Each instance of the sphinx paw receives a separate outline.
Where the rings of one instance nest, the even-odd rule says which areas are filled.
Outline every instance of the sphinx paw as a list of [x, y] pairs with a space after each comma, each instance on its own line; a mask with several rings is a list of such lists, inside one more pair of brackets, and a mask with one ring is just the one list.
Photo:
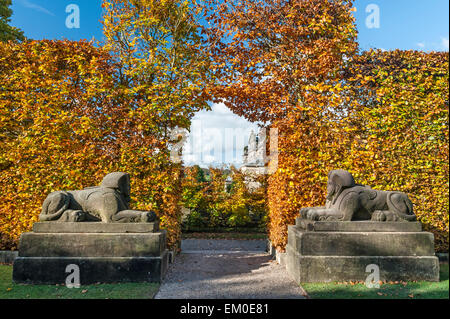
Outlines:
[[80, 222], [85, 220], [85, 215], [83, 211], [79, 210], [74, 210], [76, 211], [72, 211], [68, 212], [68, 221], [71, 222]]
[[315, 211], [311, 210], [309, 211], [308, 211], [307, 215], [307, 219], [314, 221], [319, 221], [321, 216]]
[[141, 215], [141, 222], [145, 223], [152, 222], [156, 220], [156, 213], [152, 211], [147, 211], [149, 212], [143, 212]]
[[323, 221], [337, 221], [341, 220], [336, 216], [330, 215], [328, 216], [323, 216], [318, 220]]
[[307, 219], [308, 217], [309, 208], [303, 208], [301, 209], [300, 210], [300, 217], [303, 219]]
[[372, 215], [371, 221], [378, 221], [380, 222], [388, 220], [386, 214], [382, 211], [374, 211]]

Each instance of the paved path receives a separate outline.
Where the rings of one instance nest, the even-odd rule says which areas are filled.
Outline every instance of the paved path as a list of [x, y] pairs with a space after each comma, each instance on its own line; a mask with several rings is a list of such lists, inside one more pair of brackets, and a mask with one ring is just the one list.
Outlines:
[[183, 240], [181, 245], [182, 253], [206, 253], [215, 254], [222, 253], [235, 253], [239, 252], [252, 253], [263, 253], [266, 251], [267, 243], [265, 240], [235, 240], [193, 239], [186, 239], [188, 240]]
[[265, 251], [266, 241], [262, 240], [209, 240], [190, 239], [182, 241], [182, 253], [175, 258], [175, 262], [169, 265], [169, 270], [155, 299], [251, 299], [255, 298], [268, 299], [303, 299], [303, 291], [289, 276], [284, 268], [276, 263]]

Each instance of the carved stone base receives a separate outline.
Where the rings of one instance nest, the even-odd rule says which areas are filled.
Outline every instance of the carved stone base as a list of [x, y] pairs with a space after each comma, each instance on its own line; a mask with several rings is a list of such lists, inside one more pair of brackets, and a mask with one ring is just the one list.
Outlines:
[[380, 280], [394, 281], [399, 280], [416, 280], [439, 281], [439, 262], [434, 252], [434, 239], [433, 234], [421, 231], [420, 223], [410, 222], [387, 223], [379, 222], [315, 222], [298, 219], [296, 225], [288, 227], [288, 238], [286, 267], [288, 272], [298, 283], [313, 282], [354, 281], [364, 281], [370, 273], [366, 273], [366, 267], [371, 264], [378, 265], [380, 272]]
[[18, 283], [55, 284], [63, 284], [70, 273], [66, 273], [66, 267], [71, 264], [77, 265], [80, 270], [81, 285], [100, 282], [104, 283], [123, 282], [160, 282], [163, 278], [168, 267], [168, 252], [166, 248], [166, 230], [158, 231], [158, 225], [150, 223], [116, 224], [92, 223], [65, 223], [50, 222], [46, 223], [35, 223], [34, 232], [22, 234], [19, 245], [19, 255], [14, 262], [13, 271], [13, 280]]

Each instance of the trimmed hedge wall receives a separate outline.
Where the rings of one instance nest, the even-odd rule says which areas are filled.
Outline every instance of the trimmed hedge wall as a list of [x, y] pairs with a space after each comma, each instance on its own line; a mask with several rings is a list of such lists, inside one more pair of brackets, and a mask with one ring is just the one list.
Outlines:
[[352, 59], [343, 71], [342, 81], [332, 89], [341, 102], [330, 108], [323, 106], [316, 116], [305, 119], [304, 114], [293, 112], [271, 124], [279, 129], [279, 164], [277, 172], [270, 177], [268, 183], [269, 233], [270, 239], [278, 250], [284, 250], [287, 240], [287, 225], [294, 223], [301, 207], [324, 206], [328, 171], [335, 169], [346, 169], [353, 174], [357, 183], [369, 185], [376, 189], [404, 191], [413, 201], [415, 212], [426, 230], [434, 233], [436, 250], [440, 252], [448, 251], [449, 239], [449, 128], [448, 124], [449, 98], [449, 53], [407, 51], [397, 50], [388, 52], [376, 51], [365, 52]]

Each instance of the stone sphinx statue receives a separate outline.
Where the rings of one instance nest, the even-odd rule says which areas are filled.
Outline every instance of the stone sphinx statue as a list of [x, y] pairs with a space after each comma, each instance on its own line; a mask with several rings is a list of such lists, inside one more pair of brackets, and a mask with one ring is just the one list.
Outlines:
[[344, 221], [361, 220], [384, 221], [415, 221], [416, 217], [413, 211], [413, 204], [406, 194], [398, 191], [384, 191], [374, 190], [367, 186], [356, 184], [352, 175], [348, 172], [344, 170], [332, 170], [328, 176], [326, 207], [302, 208], [300, 211], [300, 218], [321, 221]]
[[100, 221], [104, 223], [114, 223], [151, 222], [156, 219], [156, 213], [149, 211], [129, 210], [130, 194], [130, 178], [128, 173], [114, 172], [105, 176], [100, 186], [96, 187], [89, 187], [82, 190], [68, 191], [56, 191], [48, 195], [43, 204], [40, 216], [40, 221], [74, 222], [91, 221]]

